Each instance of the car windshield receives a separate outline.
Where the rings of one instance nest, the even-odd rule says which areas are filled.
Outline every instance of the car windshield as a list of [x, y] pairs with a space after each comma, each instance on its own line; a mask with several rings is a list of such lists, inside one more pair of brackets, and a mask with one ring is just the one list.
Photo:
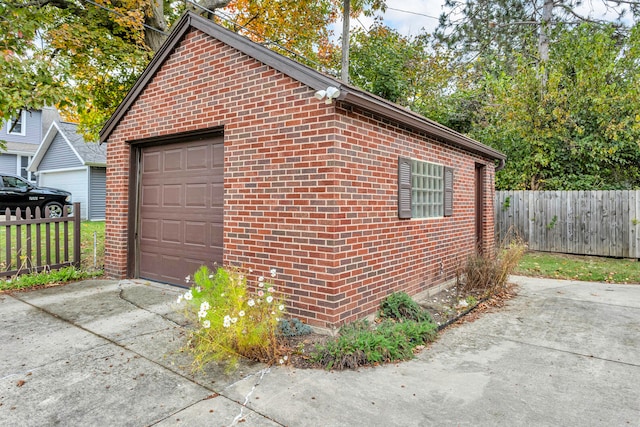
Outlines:
[[3, 184], [5, 188], [17, 188], [27, 190], [30, 186], [30, 184], [25, 181], [24, 181], [17, 177], [5, 176], [2, 179], [4, 184]]

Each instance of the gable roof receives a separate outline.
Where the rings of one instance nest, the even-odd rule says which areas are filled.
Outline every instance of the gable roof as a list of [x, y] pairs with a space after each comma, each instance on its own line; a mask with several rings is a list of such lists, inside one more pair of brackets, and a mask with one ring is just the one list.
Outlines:
[[165, 61], [179, 44], [184, 36], [191, 28], [195, 28], [218, 40], [316, 90], [326, 89], [330, 86], [336, 87], [341, 91], [338, 100], [359, 107], [428, 134], [448, 144], [499, 162], [501, 167], [506, 159], [504, 154], [496, 150], [403, 107], [317, 71], [298, 62], [286, 57], [191, 12], [186, 12], [175, 26], [171, 34], [138, 79], [117, 109], [100, 131], [100, 142], [105, 142], [120, 121]]
[[81, 135], [77, 133], [77, 124], [64, 122], [58, 122], [54, 121], [50, 126], [42, 142], [39, 146], [28, 168], [29, 171], [33, 172], [37, 171], [40, 164], [48, 150], [58, 134], [59, 134], [73, 152], [84, 166], [93, 166], [106, 167], [106, 145], [95, 143], [86, 143]]

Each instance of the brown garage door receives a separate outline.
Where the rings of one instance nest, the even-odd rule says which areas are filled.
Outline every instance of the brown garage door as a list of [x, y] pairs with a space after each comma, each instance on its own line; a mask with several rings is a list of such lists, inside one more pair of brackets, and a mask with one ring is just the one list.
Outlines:
[[222, 264], [223, 252], [223, 138], [177, 143], [141, 148], [140, 176], [141, 182], [139, 204], [139, 277], [174, 284], [184, 285], [186, 276], [193, 273], [202, 265], [211, 265], [215, 262]]

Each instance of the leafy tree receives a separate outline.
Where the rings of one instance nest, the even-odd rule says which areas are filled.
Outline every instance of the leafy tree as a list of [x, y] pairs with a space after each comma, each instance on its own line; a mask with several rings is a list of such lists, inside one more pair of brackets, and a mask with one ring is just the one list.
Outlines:
[[485, 90], [488, 99], [472, 132], [473, 136], [504, 151], [509, 157], [505, 170], [497, 175], [497, 186], [502, 189], [617, 189], [640, 188], [640, 116], [637, 112], [640, 108], [640, 28], [634, 27], [628, 38], [621, 39], [613, 26], [607, 27], [591, 24], [584, 24], [577, 27], [559, 30], [544, 75], [521, 55], [517, 57], [516, 73], [487, 76]]
[[[81, 130], [87, 139], [94, 139], [103, 124], [115, 109], [166, 37], [172, 25], [187, 7], [213, 19], [210, 11], [229, 5], [224, 15], [226, 19], [215, 18], [222, 24], [273, 48], [279, 44], [281, 53], [295, 56], [294, 51], [311, 58], [313, 64], [328, 51], [329, 26], [339, 14], [340, 1], [331, 0], [206, 0], [179, 2], [148, 0], [9, 0], [0, 4], [0, 118], [7, 119], [25, 108], [37, 109], [47, 105], [55, 105], [64, 110], [68, 118], [79, 121]], [[356, 7], [374, 8], [384, 4], [381, 0], [358, 0]]]
[[353, 84], [388, 100], [402, 105], [444, 124], [467, 132], [471, 122], [468, 115], [459, 113], [465, 111], [463, 106], [456, 108], [451, 106], [465, 104], [465, 95], [458, 96], [459, 92], [453, 90], [465, 85], [464, 69], [455, 67], [451, 57], [440, 45], [432, 43], [431, 37], [426, 34], [416, 37], [405, 37], [394, 30], [379, 23], [368, 30], [355, 30], [351, 35], [350, 79]]

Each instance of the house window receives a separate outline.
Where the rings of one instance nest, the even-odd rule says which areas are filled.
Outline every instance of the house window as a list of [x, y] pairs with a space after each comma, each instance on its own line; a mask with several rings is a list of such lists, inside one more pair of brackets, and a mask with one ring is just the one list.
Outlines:
[[443, 216], [443, 166], [431, 163], [414, 160], [411, 161], [412, 184], [412, 201], [411, 205], [413, 218], [421, 218], [438, 217]]
[[453, 169], [436, 164], [407, 158], [400, 158], [398, 171], [399, 187], [398, 206], [399, 218], [427, 218], [447, 216], [453, 216]]
[[31, 161], [32, 157], [30, 156], [18, 156], [18, 171], [19, 171], [18, 175], [19, 175], [25, 179], [30, 181], [34, 181], [34, 177], [32, 173], [27, 169], [29, 164]]
[[7, 133], [11, 135], [15, 135], [26, 136], [26, 112], [23, 110], [20, 115], [16, 118], [17, 117], [11, 117], [7, 123]]

